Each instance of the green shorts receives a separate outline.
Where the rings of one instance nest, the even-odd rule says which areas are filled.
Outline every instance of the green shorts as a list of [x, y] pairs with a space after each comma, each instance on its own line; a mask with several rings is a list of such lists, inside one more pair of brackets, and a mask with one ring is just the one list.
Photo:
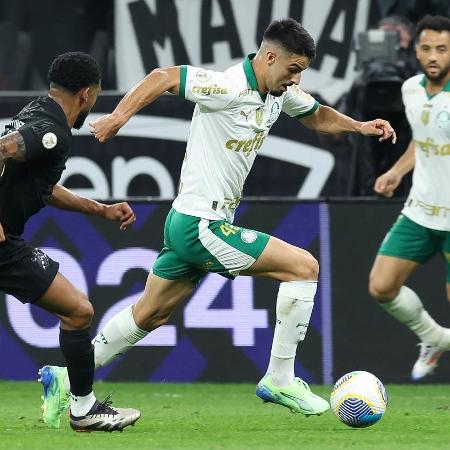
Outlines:
[[450, 283], [450, 232], [431, 229], [420, 225], [416, 223], [407, 217], [401, 214], [393, 225], [383, 241], [377, 254], [415, 261], [422, 264], [426, 262], [437, 253], [441, 252], [447, 264], [447, 282]]
[[215, 272], [227, 278], [233, 279], [242, 271], [250, 267], [262, 253], [270, 238], [267, 234], [233, 225], [224, 220], [209, 220], [183, 214], [172, 208], [167, 216], [164, 229], [164, 246], [153, 265], [152, 272], [162, 278], [172, 280], [189, 278], [196, 285], [207, 272]]

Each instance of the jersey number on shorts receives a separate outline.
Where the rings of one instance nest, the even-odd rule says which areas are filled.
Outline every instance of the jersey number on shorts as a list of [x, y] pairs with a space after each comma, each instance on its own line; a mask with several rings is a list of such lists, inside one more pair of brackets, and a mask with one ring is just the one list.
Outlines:
[[232, 234], [234, 235], [235, 234], [239, 231], [239, 227], [234, 226], [228, 223], [224, 223], [220, 225], [220, 229], [224, 236], [228, 237], [229, 236]]

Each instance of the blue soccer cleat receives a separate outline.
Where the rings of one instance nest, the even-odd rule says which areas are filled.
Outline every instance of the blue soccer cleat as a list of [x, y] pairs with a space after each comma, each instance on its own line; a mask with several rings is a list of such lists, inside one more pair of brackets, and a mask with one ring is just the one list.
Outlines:
[[41, 408], [43, 411], [43, 419], [49, 428], [59, 428], [61, 415], [67, 410], [70, 404], [70, 394], [65, 390], [64, 381], [65, 376], [67, 376], [67, 368], [47, 365], [38, 370], [39, 377], [38, 381], [42, 383], [44, 390], [44, 395], [42, 396], [43, 404]]

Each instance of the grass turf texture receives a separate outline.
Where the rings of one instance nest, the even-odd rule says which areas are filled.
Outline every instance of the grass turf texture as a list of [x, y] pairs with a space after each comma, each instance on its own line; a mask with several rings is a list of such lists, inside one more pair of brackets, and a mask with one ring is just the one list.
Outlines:
[[[450, 449], [450, 386], [438, 385], [408, 386], [387, 386], [389, 401], [387, 413], [380, 422], [367, 429], [352, 429], [339, 422], [330, 410], [319, 417], [307, 418], [299, 414], [293, 414], [285, 408], [269, 404], [264, 405], [254, 395], [254, 385], [247, 385], [106, 383], [97, 383], [96, 388], [97, 397], [101, 399], [112, 391], [116, 406], [140, 408], [142, 415], [136, 426], [126, 428], [123, 433], [75, 433], [69, 428], [67, 416], [63, 420], [59, 430], [49, 430], [40, 418], [40, 384], [27, 382], [11, 382], [1, 381], [0, 386], [0, 449], [28, 450], [53, 449], [113, 450], [152, 449], [259, 449], [366, 449]], [[328, 386], [314, 386], [314, 391], [328, 399], [330, 390]]]

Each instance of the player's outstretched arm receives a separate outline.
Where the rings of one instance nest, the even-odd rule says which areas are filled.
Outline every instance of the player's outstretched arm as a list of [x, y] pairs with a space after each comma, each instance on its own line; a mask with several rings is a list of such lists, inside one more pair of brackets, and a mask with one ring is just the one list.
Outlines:
[[101, 117], [90, 123], [90, 132], [101, 142], [105, 142], [114, 137], [123, 125], [135, 114], [140, 110], [154, 101], [160, 96], [167, 91], [178, 95], [180, 83], [180, 66], [175, 66], [163, 69], [155, 69], [128, 92], [119, 103], [112, 113]]
[[393, 166], [393, 167], [375, 180], [374, 191], [386, 197], [392, 197], [396, 189], [405, 175], [413, 169], [415, 165], [415, 141], [411, 140], [405, 152]]
[[49, 204], [59, 209], [73, 211], [91, 215], [97, 215], [109, 220], [120, 222], [120, 229], [124, 230], [136, 221], [136, 217], [131, 207], [126, 202], [122, 202], [110, 205], [103, 204], [91, 199], [86, 198], [79, 196], [68, 189], [60, 185], [55, 185], [48, 201]]
[[314, 113], [301, 119], [300, 122], [307, 127], [323, 133], [337, 134], [338, 133], [358, 133], [367, 136], [378, 136], [380, 142], [390, 139], [395, 144], [397, 137], [394, 129], [387, 120], [377, 119], [365, 122], [356, 121], [350, 117], [343, 114], [330, 107], [321, 105]]

